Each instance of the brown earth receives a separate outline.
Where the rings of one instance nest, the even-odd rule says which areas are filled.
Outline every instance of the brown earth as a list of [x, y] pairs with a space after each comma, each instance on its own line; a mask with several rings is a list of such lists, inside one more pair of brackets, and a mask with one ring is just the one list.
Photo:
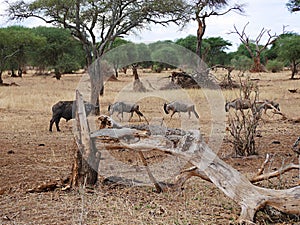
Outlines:
[[[60, 100], [70, 100], [74, 98], [75, 90], [78, 84], [87, 82], [81, 80], [82, 74], [66, 75], [59, 82], [49, 76], [35, 76], [29, 73], [22, 78], [11, 78], [4, 75], [4, 80], [8, 83], [14, 82], [21, 86], [0, 87], [0, 224], [226, 224], [236, 221], [240, 211], [239, 207], [212, 184], [197, 178], [190, 178], [181, 191], [173, 191], [157, 194], [153, 186], [128, 186], [103, 183], [104, 176], [100, 176], [98, 186], [92, 191], [82, 188], [72, 191], [57, 190], [43, 193], [27, 193], [28, 190], [46, 182], [68, 177], [71, 171], [73, 151], [76, 147], [72, 131], [72, 122], [61, 121], [60, 125], [62, 132], [48, 132], [49, 121], [51, 117], [51, 105]], [[218, 152], [219, 157], [248, 177], [256, 173], [264, 160], [267, 153], [271, 154], [271, 161], [266, 167], [266, 172], [271, 172], [291, 162], [296, 163], [299, 161], [291, 148], [300, 133], [299, 124], [285, 120], [269, 111], [258, 129], [260, 136], [256, 138], [258, 155], [246, 157], [233, 157], [233, 147], [228, 141], [229, 135], [227, 131], [221, 131], [225, 136], [221, 147]], [[175, 115], [173, 120], [163, 113], [161, 106], [166, 99], [177, 98], [184, 98], [175, 91], [151, 91], [159, 94], [144, 95], [131, 92], [130, 84], [133, 80], [132, 76], [121, 74], [119, 81], [110, 81], [106, 83], [105, 96], [100, 99], [103, 114], [107, 114], [107, 105], [117, 99], [132, 99], [138, 95], [142, 111], [152, 123], [160, 123], [163, 116], [166, 126], [184, 128], [189, 126], [200, 129], [206, 139], [209, 135], [212, 119], [206, 104], [205, 94], [192, 90], [185, 91], [196, 106], [197, 110], [200, 115], [199, 124], [192, 117], [192, 123], [184, 126], [182, 121], [189, 121], [187, 115]], [[299, 88], [300, 80], [289, 80], [290, 74], [286, 72], [279, 74], [264, 73], [260, 74], [251, 74], [251, 78], [259, 78], [260, 98], [273, 99], [280, 103], [281, 109], [290, 119], [299, 117], [300, 106], [299, 102], [300, 93], [292, 93], [287, 90]], [[291, 171], [281, 176], [255, 184], [268, 188], [281, 189], [291, 187], [299, 182], [298, 171]], [[257, 224], [300, 224], [299, 218], [283, 217], [276, 214], [270, 216], [263, 212], [259, 212], [257, 216]], [[149, 80], [155, 89], [165, 81], [157, 78], [169, 75], [170, 71], [159, 74], [153, 74], [146, 71], [140, 71], [141, 81]], [[239, 90], [224, 90], [225, 99], [232, 99], [238, 96]], [[132, 123], [139, 124], [138, 118], [135, 114]], [[126, 172], [117, 175], [126, 179]], [[97, 123], [93, 122], [92, 129], [96, 129]], [[227, 73], [225, 71], [219, 71], [218, 75]], [[171, 173], [166, 170], [164, 176]], [[92, 116], [91, 121], [96, 121]], [[150, 161], [156, 158], [150, 157]]]

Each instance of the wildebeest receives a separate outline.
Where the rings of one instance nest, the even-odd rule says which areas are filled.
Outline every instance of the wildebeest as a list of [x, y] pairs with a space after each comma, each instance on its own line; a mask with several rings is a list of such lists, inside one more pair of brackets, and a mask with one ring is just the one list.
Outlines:
[[168, 103], [164, 103], [164, 104], [163, 108], [166, 114], [169, 114], [171, 110], [172, 111], [173, 111], [171, 115], [171, 119], [176, 112], [180, 115], [180, 112], [188, 112], [189, 118], [191, 117], [191, 113], [192, 111], [197, 119], [199, 118], [199, 116], [197, 112], [196, 113], [195, 106], [192, 104], [186, 104], [181, 102], [175, 101]]
[[265, 100], [261, 102], [255, 102], [256, 111], [259, 112], [263, 109], [266, 114], [266, 112], [268, 109], [273, 109], [273, 106], [276, 110], [280, 111], [279, 103], [276, 102], [271, 100]]
[[[115, 111], [116, 112], [118, 113], [117, 116], [120, 120], [121, 122], [123, 119], [123, 114], [124, 112], [129, 113], [131, 113], [129, 120], [129, 121], [132, 119], [134, 111], [139, 117], [139, 121], [141, 121], [141, 117], [144, 117], [147, 123], [148, 123], [147, 119], [146, 118], [143, 114], [139, 109], [140, 108], [138, 104], [125, 102], [116, 102], [114, 103], [109, 105], [108, 107], [108, 111], [111, 117]], [[120, 113], [122, 118], [119, 117]]]
[[225, 107], [225, 111], [228, 112], [230, 108], [234, 108], [235, 110], [239, 110], [248, 109], [252, 107], [252, 104], [250, 100], [249, 99], [245, 99], [237, 98], [230, 102], [226, 102]]
[[244, 99], [238, 98], [230, 102], [226, 102], [225, 107], [225, 111], [228, 112], [230, 108], [234, 108], [236, 110], [252, 109], [253, 112], [261, 112], [263, 109], [266, 114], [267, 109], [272, 109], [273, 107], [279, 111], [280, 111], [279, 105], [280, 104], [271, 100], [257, 101], [253, 104], [249, 99]]
[[[54, 123], [55, 123], [57, 131], [60, 131], [59, 126], [60, 119], [63, 118], [67, 121], [74, 118], [73, 111], [73, 106], [75, 107], [76, 102], [74, 101], [60, 101], [58, 102], [52, 106], [52, 119], [50, 120], [50, 124], [49, 131], [53, 132], [52, 131], [53, 122]], [[86, 113], [88, 116], [90, 112], [95, 108], [93, 104], [85, 102], [85, 107]]]

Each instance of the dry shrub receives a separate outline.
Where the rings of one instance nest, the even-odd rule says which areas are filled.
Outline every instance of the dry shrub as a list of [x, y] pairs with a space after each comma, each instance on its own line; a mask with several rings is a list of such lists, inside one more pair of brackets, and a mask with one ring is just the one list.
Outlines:
[[258, 98], [258, 90], [257, 83], [252, 82], [248, 77], [244, 82], [240, 81], [241, 85], [240, 86], [240, 98], [243, 100], [250, 100], [252, 106], [250, 110], [245, 111], [241, 110], [237, 110], [233, 113], [229, 114], [229, 131], [231, 135], [230, 143], [233, 143], [234, 149], [235, 154], [239, 156], [247, 156], [256, 154], [255, 138], [258, 125], [261, 118], [261, 112], [257, 112], [256, 108], [254, 106], [255, 102]]

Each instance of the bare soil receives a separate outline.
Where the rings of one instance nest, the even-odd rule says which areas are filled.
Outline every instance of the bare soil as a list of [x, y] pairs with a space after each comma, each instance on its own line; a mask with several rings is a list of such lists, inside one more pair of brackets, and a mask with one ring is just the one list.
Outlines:
[[[60, 100], [71, 100], [75, 94], [75, 90], [81, 78], [81, 74], [63, 76], [61, 81], [57, 81], [49, 76], [44, 77], [28, 74], [21, 78], [4, 77], [5, 81], [9, 83], [14, 82], [21, 86], [0, 87], [0, 224], [224, 224], [235, 223], [241, 209], [212, 184], [197, 178], [190, 178], [181, 191], [174, 191], [158, 194], [153, 186], [129, 186], [113, 183], [103, 182], [106, 177], [100, 176], [98, 185], [92, 190], [81, 188], [71, 191], [58, 190], [40, 193], [27, 193], [28, 190], [46, 182], [68, 177], [71, 171], [73, 156], [73, 152], [76, 147], [72, 131], [72, 122], [61, 121], [60, 125], [62, 132], [48, 131], [49, 121], [51, 117], [51, 105]], [[268, 111], [260, 125], [258, 131], [260, 135], [256, 139], [257, 155], [246, 157], [234, 157], [233, 148], [229, 141], [229, 133], [224, 130], [224, 140], [218, 153], [219, 157], [248, 177], [253, 176], [261, 165], [267, 153], [271, 155], [271, 161], [266, 168], [266, 172], [271, 172], [291, 162], [298, 163], [298, 159], [291, 147], [300, 134], [300, 124], [285, 120], [280, 116]], [[265, 73], [261, 74], [250, 74], [254, 78], [258, 78], [261, 99], [273, 99], [280, 103], [281, 109], [289, 118], [299, 118], [300, 104], [300, 93], [291, 93], [287, 89], [297, 89], [300, 84], [299, 80], [289, 80], [290, 74], [286, 72], [278, 74]], [[180, 119], [189, 120], [187, 115], [175, 116], [171, 121], [168, 115], [163, 114], [161, 106], [165, 100], [154, 95], [140, 100], [141, 110], [153, 123], [159, 118], [163, 117], [166, 124], [171, 127], [182, 127]], [[106, 83], [105, 95], [101, 100], [102, 113], [106, 114], [108, 104], [114, 101], [121, 88], [133, 81], [133, 76], [121, 74], [118, 81], [110, 81]], [[257, 183], [258, 186], [277, 189], [287, 188], [299, 184], [299, 171], [291, 171], [279, 177]], [[211, 116], [206, 111], [203, 94], [199, 97], [194, 91], [187, 91], [192, 97], [200, 116], [201, 133], [206, 137], [210, 135]], [[275, 213], [270, 216], [263, 212], [259, 212], [257, 216], [257, 224], [300, 224], [299, 217], [283, 216]], [[155, 86], [158, 77], [166, 76], [172, 72], [167, 71], [162, 74], [154, 74], [144, 71], [140, 71], [141, 80], [149, 80]], [[225, 90], [223, 94], [227, 100], [238, 97], [239, 90]], [[127, 97], [137, 94], [130, 91], [126, 91]], [[140, 123], [135, 114], [132, 123]], [[155, 157], [149, 157], [149, 161], [155, 160]], [[221, 75], [227, 71], [219, 71]], [[125, 120], [129, 118], [126, 114]]]

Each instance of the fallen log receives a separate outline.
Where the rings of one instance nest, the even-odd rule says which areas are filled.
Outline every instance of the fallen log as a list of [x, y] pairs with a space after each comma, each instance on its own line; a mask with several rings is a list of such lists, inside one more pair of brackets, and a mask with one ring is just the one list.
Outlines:
[[[177, 139], [174, 135], [151, 135], [147, 133], [140, 136], [138, 131], [127, 130], [123, 128], [119, 129], [110, 129], [109, 133], [107, 128], [97, 131], [97, 136], [116, 139], [121, 138], [127, 133], [126, 139], [111, 145], [118, 145], [123, 148], [128, 149], [133, 149], [136, 151], [148, 151], [157, 150], [178, 156], [193, 164], [200, 172], [203, 179], [209, 180], [214, 184], [230, 198], [236, 202], [241, 208], [241, 213], [238, 220], [239, 223], [248, 223], [253, 224], [256, 212], [266, 206], [270, 206], [284, 213], [300, 215], [300, 186], [295, 187], [283, 190], [276, 190], [258, 187], [254, 185], [243, 175], [220, 159], [204, 142], [198, 130], [188, 131]], [[132, 143], [125, 143], [129, 136], [139, 137], [139, 141]], [[96, 134], [92, 136], [96, 139]]]

